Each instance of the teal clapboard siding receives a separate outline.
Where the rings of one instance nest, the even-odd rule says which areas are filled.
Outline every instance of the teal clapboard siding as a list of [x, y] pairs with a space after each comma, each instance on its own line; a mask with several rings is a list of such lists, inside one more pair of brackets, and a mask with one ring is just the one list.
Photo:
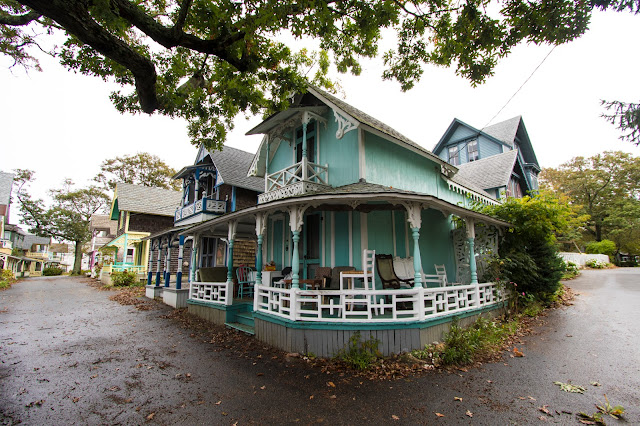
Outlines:
[[395, 252], [396, 256], [404, 258], [407, 257], [407, 228], [406, 213], [403, 211], [394, 211], [394, 218], [395, 240]]
[[[273, 156], [268, 163], [268, 169], [267, 174], [271, 174], [284, 169], [294, 163], [294, 154], [293, 147], [286, 140], [282, 140], [279, 145], [275, 153], [270, 153], [269, 157]], [[286, 136], [290, 137], [293, 135], [289, 134]]]
[[[393, 255], [394, 250], [392, 226], [392, 211], [374, 211], [367, 214], [368, 248], [370, 250], [375, 250], [377, 254], [389, 254]], [[377, 274], [375, 276], [376, 284], [376, 288], [382, 289], [382, 285]]]
[[431, 195], [436, 195], [441, 167], [435, 162], [375, 135], [365, 132], [365, 174], [367, 182], [407, 190], [419, 192]]
[[502, 153], [503, 151], [502, 145], [482, 136], [478, 138], [478, 143], [479, 157], [480, 159], [485, 158]]
[[[444, 264], [446, 268], [449, 281], [454, 283], [455, 279], [455, 261], [451, 236], [452, 225], [449, 218], [445, 217], [440, 211], [431, 209], [422, 211], [422, 224], [419, 242], [422, 264], [424, 273], [429, 274], [435, 274], [434, 264]], [[413, 251], [412, 244], [410, 244], [411, 255], [413, 256]]]
[[319, 125], [320, 130], [319, 141], [319, 164], [329, 166], [329, 185], [336, 187], [351, 184], [357, 182], [359, 178], [358, 143], [358, 130], [347, 132], [342, 139], [337, 139], [335, 135], [338, 128], [332, 112], [330, 110], [325, 117], [328, 121], [327, 128], [323, 125]]
[[336, 266], [349, 265], [349, 235], [348, 212], [335, 212], [335, 256]]

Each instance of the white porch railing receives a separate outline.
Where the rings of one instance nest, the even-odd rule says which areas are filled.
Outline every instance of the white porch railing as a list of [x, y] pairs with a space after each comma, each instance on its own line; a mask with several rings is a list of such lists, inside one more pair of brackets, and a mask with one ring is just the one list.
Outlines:
[[8, 239], [0, 239], [0, 248], [11, 249], [12, 249], [12, 241]]
[[205, 197], [189, 205], [177, 209], [175, 213], [174, 221], [177, 222], [203, 212], [210, 213], [217, 213], [222, 214], [226, 212], [226, 201], [223, 201], [212, 199]]
[[408, 322], [421, 321], [451, 314], [474, 310], [503, 301], [504, 297], [499, 288], [493, 283], [485, 283], [477, 285], [465, 285], [444, 287], [392, 290], [367, 290], [363, 289], [347, 290], [320, 290], [284, 289], [267, 286], [257, 286], [257, 311], [293, 321], [330, 322], [340, 323], [345, 322]]
[[230, 293], [228, 290], [228, 282], [191, 282], [190, 284], [189, 299], [213, 303], [223, 305], [231, 304]]
[[309, 162], [304, 158], [299, 162], [294, 164], [280, 171], [267, 175], [267, 191], [272, 191], [298, 182], [305, 181], [328, 185], [328, 167], [318, 164]]
[[300, 194], [309, 191], [314, 191], [328, 186], [328, 165], [324, 166], [310, 162], [304, 157], [301, 161], [279, 171], [266, 176], [266, 187], [265, 193], [259, 196], [259, 203], [265, 202]]

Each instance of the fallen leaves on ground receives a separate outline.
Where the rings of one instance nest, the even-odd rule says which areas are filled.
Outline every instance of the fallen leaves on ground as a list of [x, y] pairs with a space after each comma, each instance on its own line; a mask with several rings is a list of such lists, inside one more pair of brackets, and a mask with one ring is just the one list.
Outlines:
[[584, 394], [584, 393], [586, 389], [583, 387], [578, 385], [574, 385], [569, 383], [563, 383], [555, 380], [554, 384], [559, 386], [562, 391], [573, 393], [579, 393]]
[[463, 401], [463, 398], [461, 397], [456, 397], [458, 396], [454, 397], [454, 401]]
[[116, 294], [109, 297], [110, 300], [115, 301], [123, 305], [130, 305], [134, 306], [137, 310], [150, 310], [153, 306], [153, 302], [144, 300], [140, 297], [144, 296], [145, 288], [143, 287], [134, 287], [132, 288], [124, 288], [119, 290]]
[[438, 412], [437, 412], [434, 414], [438, 417], [445, 417], [445, 415]]
[[471, 418], [472, 416], [473, 418], [473, 413], [469, 410], [467, 410], [465, 414], [467, 416]]

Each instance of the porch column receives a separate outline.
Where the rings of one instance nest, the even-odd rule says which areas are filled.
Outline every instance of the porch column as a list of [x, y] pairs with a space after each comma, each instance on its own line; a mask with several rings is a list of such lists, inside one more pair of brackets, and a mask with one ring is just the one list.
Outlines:
[[227, 266], [228, 270], [227, 275], [227, 279], [226, 304], [231, 305], [233, 301], [233, 291], [234, 293], [233, 284], [233, 249], [237, 223], [236, 221], [229, 221], [228, 238], [228, 253]]
[[170, 284], [170, 273], [171, 251], [171, 238], [168, 239], [167, 248], [165, 262], [165, 276], [164, 274], [165, 282], [165, 287], [169, 288]]
[[307, 141], [307, 126], [310, 120], [309, 114], [305, 112], [302, 117], [303, 138], [302, 143], [302, 178], [305, 182], [308, 178], [308, 174], [307, 161], [308, 163], [307, 154], [308, 150]]
[[300, 261], [298, 245], [303, 224], [304, 211], [306, 210], [307, 206], [295, 206], [289, 208], [289, 217], [290, 227], [293, 235], [292, 240], [293, 240], [292, 261], [292, 289], [299, 289], [299, 263]]
[[184, 251], [184, 247], [185, 237], [183, 236], [179, 236], [179, 242], [178, 263], [176, 275], [176, 289], [181, 289], [182, 273], [183, 275], [182, 268], [183, 257]]
[[158, 287], [160, 286], [160, 278], [161, 258], [161, 240], [158, 240], [157, 245], [157, 251], [156, 272], [156, 277], [155, 286]]
[[194, 204], [198, 199], [198, 193], [200, 184], [199, 179], [200, 181], [200, 169], [198, 168], [197, 167], [195, 172], [194, 191]]
[[267, 214], [261, 213], [256, 215], [256, 231], [257, 239], [256, 268], [256, 286], [262, 285], [262, 258], [263, 236], [266, 230]]
[[422, 264], [419, 244], [419, 240], [421, 224], [421, 216], [422, 206], [418, 203], [407, 203], [404, 205], [407, 212], [408, 219], [407, 220], [411, 228], [414, 245], [413, 255], [414, 271], [414, 288], [422, 288]]
[[151, 248], [149, 252], [150, 252], [149, 257], [149, 264], [147, 281], [147, 285], [151, 286], [153, 275], [152, 269], [153, 263], [153, 240], [150, 240], [149, 243]]
[[190, 276], [189, 281], [194, 283], [196, 280], [196, 271], [198, 267], [198, 249], [199, 245], [198, 242], [199, 238], [196, 233], [192, 238], [191, 260], [190, 264], [189, 275]]
[[469, 246], [469, 266], [470, 270], [471, 284], [478, 284], [477, 269], [474, 250], [475, 242], [475, 225], [474, 220], [469, 218], [465, 218], [467, 235], [467, 239]]

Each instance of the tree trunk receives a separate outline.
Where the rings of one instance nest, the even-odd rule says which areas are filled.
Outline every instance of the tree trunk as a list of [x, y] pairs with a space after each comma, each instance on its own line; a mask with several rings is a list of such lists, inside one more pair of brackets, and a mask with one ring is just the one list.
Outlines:
[[75, 258], [73, 270], [72, 269], [73, 274], [79, 275], [81, 273], [82, 257], [82, 248], [83, 242], [79, 241], [75, 241]]
[[600, 242], [602, 239], [602, 224], [598, 222], [596, 222], [595, 225], [595, 238], [597, 242]]

